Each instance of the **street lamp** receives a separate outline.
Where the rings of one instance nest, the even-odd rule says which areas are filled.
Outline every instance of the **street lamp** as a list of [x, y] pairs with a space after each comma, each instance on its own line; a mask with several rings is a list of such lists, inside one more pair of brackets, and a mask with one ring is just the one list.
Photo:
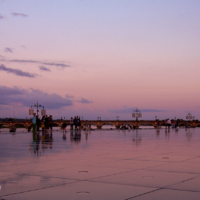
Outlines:
[[132, 116], [134, 118], [136, 118], [136, 128], [138, 128], [138, 118], [141, 118], [142, 116], [141, 111], [136, 108], [137, 109], [133, 111]]
[[192, 116], [193, 115], [189, 112], [186, 116], [186, 119], [190, 120], [189, 121], [195, 118], [196, 117]]
[[133, 111], [132, 116], [134, 119], [135, 117], [137, 122], [139, 120], [137, 119], [142, 117], [141, 111], [137, 109]]
[[31, 105], [31, 109], [29, 109], [29, 115], [33, 115], [34, 111], [34, 109], [32, 109], [32, 107], [36, 107], [37, 109], [37, 116], [39, 111], [39, 109], [38, 111], [39, 107], [43, 107], [43, 109], [41, 109], [41, 115], [46, 115], [46, 109], [45, 111], [44, 106], [38, 104], [38, 102], [37, 100], [37, 104], [33, 105]]

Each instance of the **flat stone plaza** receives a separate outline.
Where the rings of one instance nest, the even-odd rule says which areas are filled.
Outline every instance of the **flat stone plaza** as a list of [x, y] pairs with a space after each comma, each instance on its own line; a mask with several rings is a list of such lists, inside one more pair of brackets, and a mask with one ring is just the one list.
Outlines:
[[67, 130], [66, 135], [60, 130], [54, 130], [52, 135], [48, 133], [35, 135], [22, 129], [13, 134], [1, 128], [0, 137], [0, 199], [3, 200], [66, 200], [126, 200], [130, 199], [139, 200], [164, 200], [168, 199], [173, 200], [200, 200], [200, 128], [181, 129], [151, 129], [125, 130], [100, 130], [75, 132], [71, 133]]

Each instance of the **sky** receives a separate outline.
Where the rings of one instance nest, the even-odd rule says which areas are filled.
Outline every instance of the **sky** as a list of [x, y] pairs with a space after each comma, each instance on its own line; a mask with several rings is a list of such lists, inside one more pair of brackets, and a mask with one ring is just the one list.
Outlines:
[[149, 119], [154, 120], [156, 116], [160, 119], [173, 118], [185, 119], [189, 111], [196, 119], [200, 119], [200, 86], [199, 82], [200, 70], [200, 0], [194, 0], [84, 0], [0, 0], [0, 117], [29, 118], [29, 108], [37, 103], [44, 106], [48, 115], [52, 114], [54, 119], [61, 117], [67, 119], [74, 116], [80, 116], [84, 119], [115, 119], [118, 115], [120, 120], [133, 120], [132, 113], [137, 107], [142, 113], [142, 120]]

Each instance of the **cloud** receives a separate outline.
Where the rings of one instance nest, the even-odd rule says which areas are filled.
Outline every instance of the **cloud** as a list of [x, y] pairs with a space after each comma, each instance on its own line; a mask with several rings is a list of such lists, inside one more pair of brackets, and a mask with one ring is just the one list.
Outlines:
[[9, 53], [13, 53], [13, 50], [10, 48], [8, 47], [4, 49], [4, 51]]
[[39, 68], [41, 71], [45, 71], [49, 72], [52, 71], [44, 66], [39, 66]]
[[0, 86], [0, 94], [4, 96], [15, 95], [21, 95], [25, 94], [25, 90], [20, 89], [17, 87], [10, 88], [5, 86]]
[[66, 97], [69, 98], [74, 98], [74, 96], [72, 95], [67, 94]]
[[5, 18], [1, 15], [0, 14], [0, 19], [4, 19]]
[[81, 98], [81, 100], [77, 100], [77, 102], [84, 104], [86, 104], [93, 103], [93, 102], [84, 98]]
[[1, 60], [2, 59], [5, 59], [5, 57], [0, 55]]
[[27, 90], [21, 89], [17, 87], [10, 88], [5, 86], [0, 86], [0, 105], [9, 105], [13, 103], [18, 103], [22, 105], [30, 108], [31, 105], [35, 105], [38, 100], [38, 103], [45, 107], [45, 109], [57, 109], [62, 108], [66, 106], [71, 106], [74, 104], [73, 103], [70, 99], [61, 97], [60, 95], [53, 93], [55, 94], [49, 94], [44, 92], [40, 90], [31, 89]]
[[34, 60], [21, 60], [15, 59], [13, 60], [9, 60], [9, 62], [20, 63], [24, 63], [37, 64], [46, 65], [59, 67], [64, 68], [70, 67], [71, 66], [63, 63], [50, 62], [46, 62]]
[[[108, 109], [108, 112], [113, 113], [121, 113], [122, 114], [133, 113], [136, 108], [132, 107], [133, 108], [130, 108], [126, 106], [125, 106], [121, 109]], [[142, 112], [167, 112], [167, 110], [152, 109], [148, 109], [144, 108], [146, 109], [138, 109]]]
[[14, 74], [18, 76], [29, 77], [29, 78], [33, 78], [39, 75], [27, 72], [22, 71], [22, 70], [10, 68], [7, 68], [5, 65], [1, 64], [0, 66], [0, 70], [2, 71], [6, 71], [5, 72]]
[[27, 14], [19, 13], [12, 13], [11, 12], [12, 16], [16, 17], [20, 16], [21, 17], [27, 17], [28, 15]]

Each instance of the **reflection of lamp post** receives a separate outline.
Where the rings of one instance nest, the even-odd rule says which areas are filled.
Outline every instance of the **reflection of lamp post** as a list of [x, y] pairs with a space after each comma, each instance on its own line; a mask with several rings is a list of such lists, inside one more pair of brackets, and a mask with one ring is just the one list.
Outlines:
[[38, 111], [39, 107], [43, 107], [43, 109], [41, 111], [41, 115], [46, 115], [46, 110], [44, 110], [44, 106], [40, 105], [38, 105], [38, 100], [37, 103], [37, 104], [36, 104], [32, 106], [31, 104], [31, 109], [29, 109], [29, 115], [33, 115], [34, 111], [32, 108], [32, 107], [36, 107], [37, 109], [37, 116], [39, 111], [39, 109]]

